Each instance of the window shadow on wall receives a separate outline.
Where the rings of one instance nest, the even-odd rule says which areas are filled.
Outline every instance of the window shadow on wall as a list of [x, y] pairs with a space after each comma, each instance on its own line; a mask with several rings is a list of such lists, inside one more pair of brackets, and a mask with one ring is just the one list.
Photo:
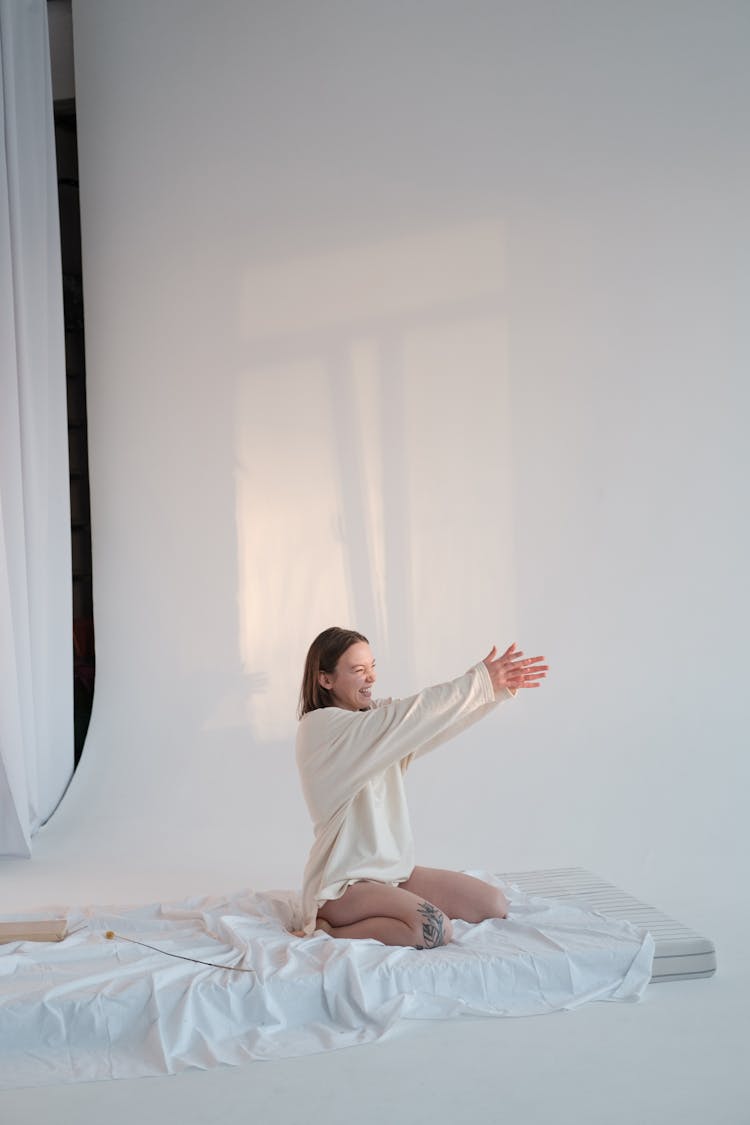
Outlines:
[[[240, 649], [246, 674], [255, 684], [247, 716], [259, 739], [282, 739], [294, 730], [287, 702], [296, 694], [305, 650], [318, 631], [334, 623], [357, 628], [369, 635], [382, 669], [382, 695], [404, 694], [464, 669], [454, 667], [463, 643], [483, 644], [490, 626], [512, 636], [514, 609], [510, 430], [502, 225], [484, 222], [249, 271], [241, 309], [247, 361], [238, 384], [236, 441]], [[485, 654], [471, 650], [466, 665]]]

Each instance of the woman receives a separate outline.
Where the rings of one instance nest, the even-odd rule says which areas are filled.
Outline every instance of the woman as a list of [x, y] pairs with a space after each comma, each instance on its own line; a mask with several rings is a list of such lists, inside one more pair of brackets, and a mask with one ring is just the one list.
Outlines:
[[521, 688], [537, 688], [548, 670], [541, 657], [526, 658], [513, 644], [499, 657], [494, 646], [489, 655], [458, 679], [426, 689], [407, 699], [374, 701], [371, 691], [376, 680], [375, 663], [367, 638], [358, 632], [332, 627], [317, 636], [307, 655], [300, 698], [296, 752], [304, 794], [314, 825], [315, 838], [304, 876], [303, 903], [305, 935], [320, 927], [334, 937], [376, 939], [388, 945], [433, 948], [451, 941], [453, 917], [474, 923], [507, 915], [507, 901], [499, 889], [462, 873], [416, 866], [403, 779], [412, 761], [478, 720]]

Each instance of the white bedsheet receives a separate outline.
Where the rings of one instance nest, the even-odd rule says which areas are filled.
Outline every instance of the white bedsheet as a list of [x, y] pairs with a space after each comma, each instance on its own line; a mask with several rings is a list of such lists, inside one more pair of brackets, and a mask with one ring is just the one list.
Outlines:
[[[0, 947], [0, 1087], [166, 1074], [190, 1068], [308, 1054], [375, 1040], [402, 1018], [444, 1018], [463, 1015], [524, 1016], [574, 1008], [590, 1000], [634, 1001], [641, 997], [652, 974], [653, 941], [647, 931], [561, 902], [530, 896], [486, 873], [473, 872], [505, 889], [511, 905], [508, 919], [471, 925], [456, 921], [454, 942], [436, 950], [393, 949], [374, 941], [337, 941], [322, 933], [298, 940], [287, 931], [299, 921], [299, 897], [291, 891], [241, 892], [233, 896], [127, 908], [89, 907], [38, 911], [36, 917], [67, 916], [70, 934], [61, 944], [17, 943]], [[255, 975], [206, 967], [104, 937], [107, 930], [189, 957], [256, 969]]]

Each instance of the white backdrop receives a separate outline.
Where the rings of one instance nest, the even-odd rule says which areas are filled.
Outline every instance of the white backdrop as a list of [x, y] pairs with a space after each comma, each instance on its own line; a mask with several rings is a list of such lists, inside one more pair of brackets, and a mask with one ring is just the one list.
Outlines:
[[332, 622], [364, 630], [376, 649], [382, 694], [403, 694], [456, 673], [513, 638], [551, 661], [550, 681], [419, 765], [409, 788], [420, 863], [505, 869], [582, 864], [669, 909], [699, 893], [718, 902], [741, 876], [747, 784], [743, 647], [748, 625], [746, 488], [748, 200], [748, 7], [741, 3], [397, 3], [75, 0], [74, 14], [85, 286], [97, 661], [96, 704], [82, 764], [62, 808], [39, 838], [23, 893], [33, 900], [38, 873], [64, 860], [69, 897], [141, 899], [240, 887], [298, 886], [311, 835], [293, 759], [294, 713], [304, 651], [315, 633]]

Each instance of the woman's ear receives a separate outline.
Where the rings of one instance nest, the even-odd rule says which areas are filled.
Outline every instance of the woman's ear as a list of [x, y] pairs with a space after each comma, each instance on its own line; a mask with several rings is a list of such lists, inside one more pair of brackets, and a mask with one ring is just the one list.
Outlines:
[[323, 672], [319, 672], [318, 679], [319, 685], [327, 690], [330, 690], [331, 679], [328, 673]]

